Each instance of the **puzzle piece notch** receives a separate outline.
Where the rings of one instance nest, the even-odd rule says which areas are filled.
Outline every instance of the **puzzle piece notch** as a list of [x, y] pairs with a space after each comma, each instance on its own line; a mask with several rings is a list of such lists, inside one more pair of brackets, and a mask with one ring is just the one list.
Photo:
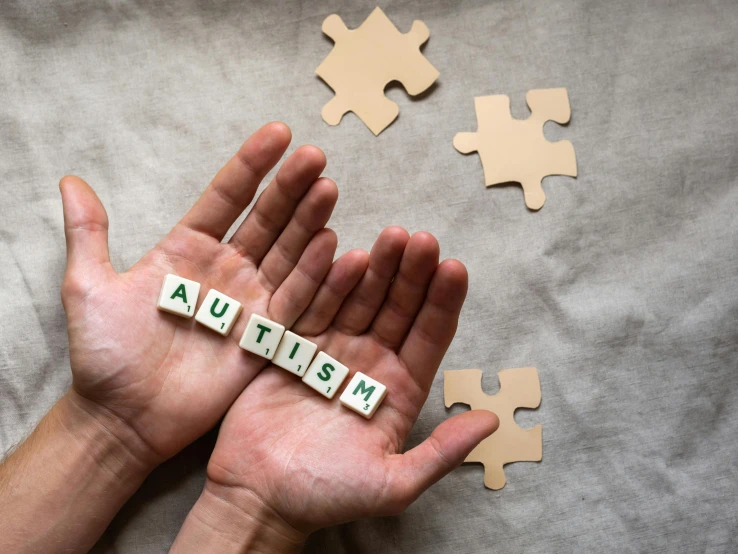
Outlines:
[[498, 430], [479, 444], [468, 456], [464, 462], [482, 462], [485, 472], [484, 483], [486, 487], [495, 490], [501, 489], [506, 482], [503, 466], [508, 463], [519, 461], [540, 461], [542, 457], [542, 425], [527, 430], [520, 428], [514, 420], [514, 413], [517, 408], [536, 408], [540, 405], [541, 397], [540, 384], [536, 368], [505, 369], [499, 372], [500, 391], [491, 397], [482, 390], [482, 371], [478, 369], [444, 371], [444, 399], [446, 407], [459, 403], [467, 404], [473, 409], [485, 409], [493, 412], [498, 416], [500, 423]]
[[578, 176], [574, 146], [568, 141], [549, 142], [544, 138], [543, 127], [548, 120], [564, 125], [569, 121], [571, 112], [566, 88], [530, 90], [526, 95], [526, 100], [532, 114], [525, 120], [513, 119], [510, 110], [510, 98], [506, 95], [475, 97], [475, 106], [479, 129], [474, 133], [457, 133], [453, 142], [455, 148], [464, 155], [475, 151], [479, 153], [485, 175], [486, 186], [510, 182], [519, 182], [523, 188], [526, 206], [535, 211], [543, 206], [546, 197], [541, 185], [542, 178], [549, 175]]
[[384, 95], [384, 89], [391, 81], [400, 81], [410, 96], [418, 95], [429, 88], [440, 74], [421, 53], [419, 48], [429, 39], [430, 31], [422, 21], [414, 21], [410, 31], [402, 34], [378, 6], [356, 30], [349, 30], [338, 14], [333, 14], [323, 21], [322, 31], [335, 42], [333, 49], [315, 72], [335, 91], [335, 97], [324, 106], [321, 113], [324, 120], [330, 125], [337, 125], [345, 113], [352, 111], [377, 135], [396, 119], [400, 107]]

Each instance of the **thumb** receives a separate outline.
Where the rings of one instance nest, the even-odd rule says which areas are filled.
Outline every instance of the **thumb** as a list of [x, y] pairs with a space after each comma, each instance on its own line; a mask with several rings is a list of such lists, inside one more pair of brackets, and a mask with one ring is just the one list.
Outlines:
[[389, 483], [392, 496], [398, 501], [399, 506], [402, 510], [415, 500], [428, 488], [461, 464], [471, 451], [483, 440], [496, 431], [499, 425], [499, 419], [494, 413], [484, 410], [472, 410], [450, 418], [439, 425], [425, 441], [407, 452], [394, 458]]
[[111, 271], [107, 239], [108, 235], [108, 219], [106, 211], [96, 194], [88, 184], [76, 176], [65, 176], [59, 183], [62, 198], [67, 254], [67, 271], [65, 277], [65, 284], [76, 284], [75, 288], [85, 289], [98, 281], [104, 272]]

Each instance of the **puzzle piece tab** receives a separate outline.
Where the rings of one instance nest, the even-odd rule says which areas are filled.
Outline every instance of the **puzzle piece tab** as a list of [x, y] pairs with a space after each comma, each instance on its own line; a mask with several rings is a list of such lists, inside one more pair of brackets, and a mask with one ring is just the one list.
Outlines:
[[522, 186], [527, 207], [537, 211], [543, 206], [546, 197], [541, 186], [542, 179], [549, 175], [578, 176], [574, 146], [568, 141], [549, 142], [544, 138], [543, 127], [548, 120], [563, 124], [570, 120], [570, 106], [566, 88], [530, 90], [525, 97], [531, 112], [530, 117], [524, 120], [513, 119], [510, 112], [510, 101], [508, 95], [474, 97], [478, 123], [477, 133], [457, 133], [452, 144], [458, 151], [465, 154], [475, 151], [480, 155], [487, 186], [510, 182], [519, 182]]
[[395, 120], [399, 112], [399, 106], [384, 95], [385, 86], [392, 81], [400, 81], [411, 96], [419, 94], [429, 88], [440, 74], [427, 60], [420, 51], [420, 46], [428, 40], [430, 33], [426, 25], [420, 21], [414, 21], [411, 30], [403, 35], [378, 6], [356, 30], [348, 30], [340, 16], [334, 14], [325, 19], [322, 26], [323, 32], [335, 42], [335, 46], [315, 72], [336, 92], [335, 97], [323, 107], [322, 114], [324, 121], [330, 125], [337, 125], [347, 111], [352, 111], [377, 135]]
[[473, 409], [485, 409], [493, 412], [498, 416], [500, 423], [498, 430], [479, 444], [468, 456], [464, 462], [481, 462], [485, 469], [484, 483], [486, 487], [495, 490], [501, 489], [506, 482], [503, 466], [508, 463], [519, 461], [540, 461], [542, 457], [542, 428], [540, 424], [527, 431], [519, 427], [514, 420], [514, 413], [517, 408], [537, 408], [541, 400], [540, 384], [536, 368], [505, 369], [499, 372], [500, 391], [495, 396], [490, 396], [483, 392], [481, 385], [482, 370], [474, 369], [444, 371], [444, 397], [446, 408], [455, 403], [467, 404]]

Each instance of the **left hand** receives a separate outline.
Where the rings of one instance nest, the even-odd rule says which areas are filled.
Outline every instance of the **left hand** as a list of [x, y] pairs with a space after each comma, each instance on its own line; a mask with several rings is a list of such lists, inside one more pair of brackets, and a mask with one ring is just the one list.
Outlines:
[[[326, 164], [324, 153], [314, 146], [301, 146], [286, 160], [228, 243], [221, 240], [254, 197], [261, 180], [277, 163], [292, 139], [288, 126], [272, 122], [254, 133], [217, 175], [185, 217], [130, 270], [116, 274], [110, 263], [107, 241], [108, 220], [104, 208], [91, 188], [78, 177], [66, 177], [61, 184], [68, 251], [67, 271], [62, 288], [62, 298], [67, 316], [73, 386], [67, 399], [94, 416], [148, 468], [169, 457], [214, 426], [242, 390], [267, 363], [264, 359], [246, 352], [237, 345], [250, 314], [255, 312], [291, 327], [321, 287], [331, 285], [330, 271], [337, 243], [335, 232], [324, 228], [338, 197], [335, 182], [319, 177]], [[242, 302], [243, 313], [226, 339], [194, 321], [156, 310], [156, 302], [165, 274], [174, 273], [201, 283], [200, 303], [211, 287]], [[349, 252], [335, 263], [333, 273], [345, 271], [361, 274], [366, 263], [366, 252]]]

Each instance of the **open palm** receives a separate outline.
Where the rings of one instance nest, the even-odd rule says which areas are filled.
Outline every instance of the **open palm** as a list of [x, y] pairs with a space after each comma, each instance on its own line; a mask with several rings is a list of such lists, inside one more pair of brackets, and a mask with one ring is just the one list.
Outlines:
[[490, 412], [470, 411], [443, 422], [426, 441], [403, 455], [401, 449], [428, 395], [436, 371], [454, 335], [467, 288], [466, 268], [454, 259], [438, 264], [439, 248], [434, 236], [422, 232], [409, 237], [402, 228], [388, 228], [381, 234], [371, 252], [368, 267], [357, 286], [347, 278], [333, 290], [341, 291], [317, 310], [312, 305], [292, 328], [352, 370], [343, 385], [358, 370], [387, 385], [388, 395], [370, 421], [342, 407], [336, 397], [328, 401], [291, 374], [273, 365], [265, 369], [238, 398], [225, 418], [207, 471], [210, 491], [227, 490], [231, 504], [241, 496], [245, 506], [253, 506], [254, 497], [292, 527], [302, 533], [365, 516], [399, 513], [428, 487], [460, 463], [477, 443], [497, 429], [497, 417]]
[[[326, 163], [323, 153], [313, 146], [300, 147], [288, 158], [228, 243], [221, 242], [227, 231], [252, 200], [261, 180], [282, 156], [292, 138], [288, 127], [275, 122], [259, 129], [217, 175], [202, 196], [173, 230], [129, 271], [117, 275], [110, 265], [107, 242], [107, 215], [91, 188], [75, 176], [61, 180], [69, 261], [61, 293], [67, 315], [74, 392], [93, 409], [101, 409], [130, 427], [155, 461], [168, 458], [213, 426], [253, 377], [266, 365], [266, 361], [236, 347], [247, 318], [241, 317], [227, 339], [193, 321], [158, 311], [155, 304], [165, 274], [173, 273], [202, 283], [200, 298], [212, 287], [242, 302], [246, 314], [254, 312], [291, 326], [299, 317], [323, 284], [330, 286], [330, 270], [337, 243], [333, 232], [325, 228], [338, 196], [334, 182], [319, 177]], [[335, 264], [332, 275], [350, 275], [352, 271], [360, 275], [366, 263], [366, 252], [350, 252]]]

